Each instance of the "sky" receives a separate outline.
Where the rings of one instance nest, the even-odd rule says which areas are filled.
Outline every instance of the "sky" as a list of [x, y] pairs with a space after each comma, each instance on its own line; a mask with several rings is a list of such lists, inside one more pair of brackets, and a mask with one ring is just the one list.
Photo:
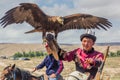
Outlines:
[[[90, 14], [96, 16], [107, 18], [112, 24], [112, 27], [106, 31], [102, 29], [100, 30], [95, 29], [95, 34], [97, 38], [96, 44], [97, 43], [101, 43], [116, 42], [120, 42], [120, 5], [120, 0], [1, 0], [0, 3], [0, 18], [2, 18], [4, 16], [5, 12], [12, 8], [17, 6], [21, 3], [34, 3], [38, 5], [44, 12], [45, 13], [52, 16], [64, 16], [73, 14], [78, 13]], [[24, 32], [28, 31], [33, 29], [34, 28], [30, 25], [24, 22], [25, 23], [19, 24], [13, 24], [9, 25], [5, 28], [3, 28], [0, 24], [0, 43], [42, 43], [42, 33], [40, 32], [32, 33], [28, 34], [24, 34]], [[57, 38], [58, 43], [60, 43], [75, 44], [80, 43], [80, 35], [86, 32], [86, 30], [80, 29], [78, 30], [67, 30], [62, 32], [58, 34], [58, 40]]]

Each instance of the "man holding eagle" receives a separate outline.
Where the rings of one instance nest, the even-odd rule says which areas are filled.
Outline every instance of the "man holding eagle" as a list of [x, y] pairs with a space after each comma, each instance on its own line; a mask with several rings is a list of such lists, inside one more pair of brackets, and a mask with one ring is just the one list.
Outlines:
[[112, 26], [111, 22], [110, 22], [105, 18], [95, 16], [87, 14], [83, 14], [77, 13], [79, 14], [74, 14], [62, 17], [60, 16], [50, 16], [45, 14], [36, 4], [30, 3], [21, 3], [20, 6], [15, 7], [6, 12], [4, 16], [0, 19], [0, 22], [3, 27], [4, 28], [9, 25], [14, 23], [18, 24], [16, 23], [23, 23], [24, 21], [31, 25], [31, 26], [35, 28], [34, 29], [27, 32], [26, 33], [38, 32], [42, 32], [42, 38], [44, 39], [47, 31], [48, 32], [54, 32], [55, 34], [55, 38], [57, 38], [59, 32], [60, 32], [71, 29], [97, 29], [104, 28], [102, 29], [106, 30]]

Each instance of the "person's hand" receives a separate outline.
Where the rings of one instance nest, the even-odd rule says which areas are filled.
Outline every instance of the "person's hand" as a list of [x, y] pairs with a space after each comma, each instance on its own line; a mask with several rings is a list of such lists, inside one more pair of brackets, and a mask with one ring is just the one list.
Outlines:
[[32, 73], [36, 71], [37, 69], [38, 68], [33, 68]]
[[86, 58], [85, 61], [86, 64], [93, 64], [94, 62], [95, 61], [91, 58]]
[[55, 75], [54, 73], [50, 75], [51, 78], [55, 78], [56, 77], [56, 73]]
[[86, 58], [85, 60], [85, 64], [87, 64], [87, 68], [86, 66], [87, 69], [91, 69], [92, 67], [91, 63], [92, 64], [94, 65], [94, 59], [92, 58]]
[[92, 67], [89, 63], [86, 68], [89, 69], [93, 68]]

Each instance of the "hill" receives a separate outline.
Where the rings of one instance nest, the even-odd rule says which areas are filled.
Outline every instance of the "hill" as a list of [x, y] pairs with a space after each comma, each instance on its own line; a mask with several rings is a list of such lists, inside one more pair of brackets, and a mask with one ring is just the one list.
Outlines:
[[[35, 51], [43, 51], [44, 53], [45, 49], [44, 46], [41, 44], [26, 44], [18, 43], [20, 44], [16, 43], [0, 43], [0, 56], [3, 55], [7, 56], [11, 56], [17, 52], [21, 52], [26, 51], [24, 52]], [[67, 51], [69, 51], [75, 49], [82, 46], [79, 45], [81, 44], [60, 44], [60, 47], [66, 50]], [[102, 45], [98, 46], [100, 45], [95, 45], [94, 48], [99, 51], [104, 52], [106, 48], [106, 45]], [[114, 46], [116, 45], [110, 47], [110, 51], [114, 52], [118, 50], [120, 50], [120, 46]]]

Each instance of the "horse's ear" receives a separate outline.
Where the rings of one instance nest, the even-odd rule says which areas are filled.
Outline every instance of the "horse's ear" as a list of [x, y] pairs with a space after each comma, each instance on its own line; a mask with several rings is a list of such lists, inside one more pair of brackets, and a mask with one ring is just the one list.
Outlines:
[[12, 67], [13, 70], [15, 68], [15, 64], [13, 64]]

